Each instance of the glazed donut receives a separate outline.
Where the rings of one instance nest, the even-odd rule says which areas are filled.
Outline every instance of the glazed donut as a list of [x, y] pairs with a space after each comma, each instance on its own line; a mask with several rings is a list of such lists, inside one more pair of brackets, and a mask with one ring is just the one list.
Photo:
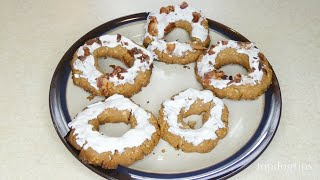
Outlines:
[[[89, 40], [77, 50], [71, 62], [72, 72], [72, 76], [74, 84], [81, 87], [93, 95], [102, 96], [110, 96], [114, 94], [121, 94], [127, 97], [129, 97], [138, 92], [149, 83], [153, 65], [153, 59], [151, 53], [133, 42], [127, 38], [118, 34], [119, 35], [105, 35]], [[113, 73], [103, 73], [98, 66], [97, 57], [106, 57], [108, 56], [119, 59], [130, 68], [126, 69], [120, 66], [113, 66]]]
[[[149, 154], [158, 143], [160, 135], [156, 118], [153, 114], [144, 110], [127, 98], [121, 95], [115, 94], [104, 101], [95, 103], [87, 107], [75, 117], [73, 121], [68, 124], [71, 129], [68, 138], [69, 143], [80, 151], [79, 157], [83, 162], [108, 169], [114, 169], [119, 165], [128, 166], [138, 160], [143, 159], [144, 156]], [[106, 123], [117, 123], [119, 122], [123, 122], [131, 125], [132, 128], [120, 137], [113, 137], [102, 135], [99, 131], [99, 125]]]
[[[214, 94], [220, 98], [227, 98], [235, 100], [244, 99], [255, 99], [265, 92], [272, 82], [272, 70], [269, 65], [268, 61], [265, 57], [255, 45], [254, 43], [239, 42], [230, 40], [228, 41], [220, 41], [210, 47], [208, 51], [206, 51], [204, 55], [200, 56], [195, 68], [197, 79], [202, 84], [205, 89], [211, 90]], [[238, 74], [233, 77], [227, 75], [222, 71], [218, 69], [227, 64], [238, 64], [243, 66], [248, 71], [248, 75]]]
[[[199, 91], [199, 90], [189, 88], [172, 97], [171, 99], [164, 101], [159, 112], [159, 122], [161, 134], [161, 137], [165, 140], [172, 146], [177, 149], [180, 149], [185, 152], [194, 152], [205, 153], [211, 151], [216, 146], [217, 142], [227, 134], [228, 128], [228, 110], [222, 101], [222, 100], [214, 96], [212, 92], [208, 90]], [[202, 127], [198, 129], [194, 129], [184, 122], [183, 118], [187, 117], [193, 114], [200, 114], [204, 112], [202, 121], [203, 123]]]
[[[195, 62], [204, 49], [208, 46], [210, 42], [210, 38], [208, 33], [208, 22], [201, 12], [189, 7], [187, 3], [183, 2], [180, 6], [172, 6], [162, 7], [159, 12], [152, 12], [148, 15], [146, 27], [146, 32], [144, 40], [144, 45], [149, 50], [153, 52], [155, 58], [161, 61], [168, 63], [187, 64], [193, 62]], [[177, 41], [167, 43], [164, 39], [164, 36], [173, 30], [175, 28], [180, 28], [185, 29], [188, 33], [191, 39], [191, 43], [181, 43]]]

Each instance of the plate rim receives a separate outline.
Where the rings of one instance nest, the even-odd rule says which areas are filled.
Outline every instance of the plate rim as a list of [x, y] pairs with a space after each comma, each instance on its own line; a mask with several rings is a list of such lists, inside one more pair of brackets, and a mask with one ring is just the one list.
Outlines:
[[[121, 26], [139, 21], [145, 20], [150, 12], [143, 12], [125, 16], [111, 20], [91, 30], [79, 39], [68, 49], [60, 60], [55, 70], [50, 84], [49, 95], [49, 106], [51, 118], [56, 131], [60, 139], [70, 152], [84, 165], [94, 172], [105, 178], [115, 178], [128, 179], [130, 178], [141, 179], [146, 177], [151, 178], [164, 178], [168, 179], [175, 178], [185, 178], [187, 177], [192, 179], [207, 178], [228, 178], [238, 173], [247, 167], [252, 163], [265, 151], [275, 135], [280, 122], [282, 107], [282, 99], [280, 87], [277, 77], [273, 70], [273, 80], [272, 84], [265, 94], [265, 106], [263, 116], [254, 134], [250, 138], [248, 142], [235, 153], [226, 159], [214, 165], [197, 170], [188, 172], [167, 174], [153, 173], [136, 170], [121, 166], [114, 170], [108, 170], [83, 163], [78, 157], [76, 151], [66, 140], [67, 133], [62, 129], [59, 124], [67, 125], [66, 119], [72, 120], [67, 110], [66, 98], [61, 97], [66, 95], [66, 86], [69, 79], [69, 75], [71, 70], [69, 64], [70, 59], [76, 50], [89, 39], [96, 37]], [[224, 36], [234, 40], [251, 42], [249, 40], [239, 33], [231, 28], [208, 18], [209, 28]], [[248, 147], [257, 139], [253, 138], [259, 135], [263, 137], [253, 150], [249, 151], [238, 161], [218, 171], [216, 167], [221, 166], [223, 162], [230, 161], [233, 157], [245, 153], [241, 150], [248, 150]], [[270, 113], [271, 107], [277, 106], [277, 112], [273, 112], [273, 117]], [[262, 126], [262, 122], [269, 123], [269, 129], [265, 129], [267, 126]], [[266, 114], [266, 106], [268, 109], [268, 114]], [[60, 82], [60, 84], [56, 84], [56, 82]], [[64, 117], [66, 113], [68, 117]], [[258, 131], [262, 131], [257, 135]], [[262, 132], [265, 134], [261, 135]]]

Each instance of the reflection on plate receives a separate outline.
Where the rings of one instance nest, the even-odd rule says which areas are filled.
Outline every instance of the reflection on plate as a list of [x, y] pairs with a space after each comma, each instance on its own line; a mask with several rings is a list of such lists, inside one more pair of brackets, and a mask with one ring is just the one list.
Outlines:
[[[233, 175], [249, 165], [261, 154], [271, 141], [275, 133], [280, 119], [281, 109], [281, 97], [280, 88], [276, 77], [274, 73], [273, 78], [273, 83], [265, 94], [254, 101], [235, 101], [223, 99], [230, 111], [229, 120], [229, 132], [225, 138], [221, 140], [213, 151], [204, 154], [196, 153], [185, 153], [179, 150], [175, 150], [166, 142], [161, 140], [152, 153], [140, 161], [129, 167], [119, 167], [115, 170], [107, 170], [89, 165], [84, 164], [89, 168], [101, 176], [108, 178], [142, 178], [146, 177], [153, 178], [189, 178], [193, 179], [204, 178], [209, 178], [228, 177]], [[105, 33], [112, 34], [121, 34], [131, 39], [141, 45], [144, 32], [144, 26], [147, 13], [140, 13], [120, 18], [106, 23], [90, 31], [71, 46], [65, 54], [58, 65], [52, 79], [49, 96], [51, 116], [55, 127], [62, 141], [74, 156], [78, 158], [78, 152], [67, 142], [65, 138], [69, 130], [67, 124], [76, 114], [89, 104], [104, 99], [101, 97], [97, 97], [90, 101], [86, 98], [90, 95], [80, 88], [73, 85], [70, 74], [69, 62], [72, 58], [73, 53], [87, 40], [101, 35]], [[196, 81], [194, 71], [194, 62], [186, 66], [178, 65], [170, 65], [159, 62], [155, 62], [152, 76], [150, 84], [137, 94], [132, 97], [133, 101], [146, 109], [151, 111], [157, 116], [162, 102], [173, 95], [189, 87], [202, 89], [201, 85]], [[213, 43], [222, 39], [231, 39], [241, 41], [249, 41], [238, 33], [231, 29], [221, 24], [209, 19], [210, 35]], [[183, 41], [188, 39], [188, 35], [181, 30], [175, 30], [167, 36], [167, 41], [179, 39]], [[121, 125], [109, 125], [102, 128], [109, 133], [114, 135], [118, 132], [124, 132], [129, 126]], [[120, 62], [108, 57], [107, 59], [101, 59], [99, 63], [102, 69], [107, 69], [108, 65]], [[223, 69], [232, 74], [243, 71], [244, 70], [233, 66], [228, 66]]]

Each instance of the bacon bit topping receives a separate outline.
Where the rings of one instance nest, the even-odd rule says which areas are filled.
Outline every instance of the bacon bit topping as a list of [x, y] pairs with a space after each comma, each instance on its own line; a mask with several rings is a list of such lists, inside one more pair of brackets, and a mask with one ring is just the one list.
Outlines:
[[170, 54], [174, 51], [175, 47], [175, 44], [167, 44], [167, 45], [166, 49], [169, 54]]
[[217, 79], [222, 79], [223, 76], [225, 76], [224, 72], [219, 70], [214, 70], [213, 73], [214, 78]]
[[130, 56], [134, 57], [134, 55], [139, 53], [138, 49], [135, 47], [130, 50], [128, 50], [128, 52], [130, 55]]
[[203, 83], [207, 85], [209, 85], [211, 81], [212, 80], [210, 80], [212, 76], [210, 72], [204, 74]]
[[138, 49], [139, 48], [135, 47], [130, 50], [129, 51], [133, 54], [138, 54]]
[[158, 32], [157, 26], [158, 22], [156, 18], [157, 17], [151, 16], [150, 18], [150, 22], [148, 26], [148, 31], [151, 35], [155, 36], [159, 33]]
[[108, 66], [114, 69], [116, 66], [114, 65], [110, 65]]
[[124, 42], [124, 45], [128, 46], [128, 42]]
[[221, 78], [221, 79], [226, 80], [227, 80], [228, 76], [227, 75], [223, 75]]
[[182, 4], [180, 6], [181, 9], [184, 9], [188, 7], [188, 3], [184, 1], [183, 3], [182, 1]]
[[77, 58], [81, 61], [83, 61], [87, 58], [84, 56], [80, 56]]
[[209, 55], [211, 55], [215, 54], [215, 50], [214, 52], [211, 48], [208, 52]]
[[262, 68], [262, 63], [259, 61], [258, 68], [260, 72]]
[[171, 5], [169, 7], [168, 5], [169, 12], [174, 12], [175, 11], [175, 7]]
[[210, 50], [208, 52], [209, 55], [211, 55], [215, 54], [215, 51], [212, 50], [215, 48], [215, 45], [211, 45]]
[[98, 78], [97, 79], [97, 87], [100, 88], [105, 85], [106, 85], [109, 79], [109, 74], [104, 74]]
[[201, 54], [206, 55], [207, 53], [207, 51], [203, 51], [203, 53]]
[[169, 32], [171, 30], [176, 27], [175, 23], [169, 23], [169, 25], [167, 25], [167, 26], [164, 30], [165, 32]]
[[233, 80], [233, 77], [231, 76], [229, 76], [229, 80]]
[[192, 13], [193, 17], [192, 22], [197, 23], [198, 22], [200, 18], [200, 14], [198, 12], [194, 12]]
[[127, 72], [128, 71], [124, 68], [120, 66], [110, 65], [108, 66], [114, 69], [113, 72], [116, 72], [114, 71], [121, 73]]
[[253, 67], [251, 68], [253, 72], [254, 71], [257, 70]]
[[101, 77], [100, 76], [97, 80], [97, 86], [98, 88], [102, 87], [102, 86], [103, 82], [102, 84], [103, 81]]
[[241, 74], [237, 74], [234, 78], [234, 81], [237, 83], [241, 82]]
[[175, 10], [174, 6], [171, 5], [166, 7], [161, 7], [160, 10], [160, 14], [165, 13], [165, 14], [169, 14], [170, 12], [174, 12]]
[[145, 62], [145, 61], [150, 59], [148, 55], [144, 54], [143, 54], [139, 57], [137, 58], [141, 60], [140, 62]]
[[123, 75], [122, 77], [120, 73], [124, 73], [128, 71], [124, 68], [120, 66], [110, 65], [111, 68], [113, 68], [113, 71], [107, 75], [111, 77], [117, 76], [117, 78], [122, 80], [123, 79], [124, 79]]
[[222, 45], [227, 45], [228, 43], [228, 41], [226, 41], [222, 40]]
[[117, 34], [117, 42], [119, 43], [121, 40], [121, 35], [119, 34]]
[[230, 80], [227, 84], [227, 86], [233, 83], [235, 80]]
[[160, 14], [164, 13], [168, 14], [166, 10], [166, 7], [161, 7], [160, 10]]
[[92, 53], [90, 53], [90, 49], [87, 47], [83, 47], [84, 52], [84, 56], [88, 56]]
[[102, 44], [99, 38], [95, 38], [91, 39], [85, 42], [86, 45], [92, 45], [94, 43], [100, 44], [101, 45]]

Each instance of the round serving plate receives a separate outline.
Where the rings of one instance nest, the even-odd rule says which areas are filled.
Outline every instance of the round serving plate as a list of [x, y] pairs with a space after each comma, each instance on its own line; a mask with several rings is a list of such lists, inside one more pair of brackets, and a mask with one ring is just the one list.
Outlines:
[[[265, 150], [275, 134], [281, 115], [281, 93], [277, 77], [273, 73], [273, 82], [265, 94], [253, 101], [235, 101], [223, 99], [229, 110], [229, 131], [226, 137], [220, 141], [216, 147], [210, 153], [185, 153], [170, 146], [167, 142], [160, 140], [153, 152], [141, 160], [128, 167], [120, 166], [114, 170], [108, 170], [86, 164], [83, 164], [96, 173], [108, 179], [135, 179], [150, 178], [173, 179], [194, 179], [227, 178], [239, 172], [250, 164]], [[52, 120], [58, 134], [63, 143], [74, 156], [78, 158], [79, 151], [73, 148], [66, 139], [69, 131], [68, 124], [76, 114], [88, 105], [104, 99], [103, 97], [96, 97], [90, 101], [87, 97], [91, 94], [72, 84], [70, 62], [77, 49], [89, 39], [105, 34], [121, 34], [131, 39], [137, 43], [142, 44], [146, 19], [149, 13], [140, 13], [119, 18], [101, 25], [87, 33], [72, 45], [61, 59], [53, 75], [49, 95], [49, 103]], [[196, 80], [194, 70], [195, 62], [185, 66], [179, 65], [171, 65], [155, 61], [150, 84], [137, 94], [132, 97], [133, 101], [145, 109], [150, 111], [157, 116], [162, 102], [177, 93], [187, 88], [203, 89]], [[209, 19], [211, 42], [214, 43], [219, 40], [228, 39], [240, 41], [250, 41], [229, 27]], [[120, 123], [101, 126], [101, 131], [112, 136], [120, 136], [131, 127]], [[175, 30], [166, 37], [168, 41], [177, 40], [181, 41], [188, 40], [188, 34], [182, 30]], [[109, 64], [120, 64], [116, 59], [108, 58], [99, 60], [100, 67], [107, 72]], [[230, 65], [223, 68], [228, 74], [245, 73], [245, 69]], [[199, 116], [193, 116], [196, 121]]]

